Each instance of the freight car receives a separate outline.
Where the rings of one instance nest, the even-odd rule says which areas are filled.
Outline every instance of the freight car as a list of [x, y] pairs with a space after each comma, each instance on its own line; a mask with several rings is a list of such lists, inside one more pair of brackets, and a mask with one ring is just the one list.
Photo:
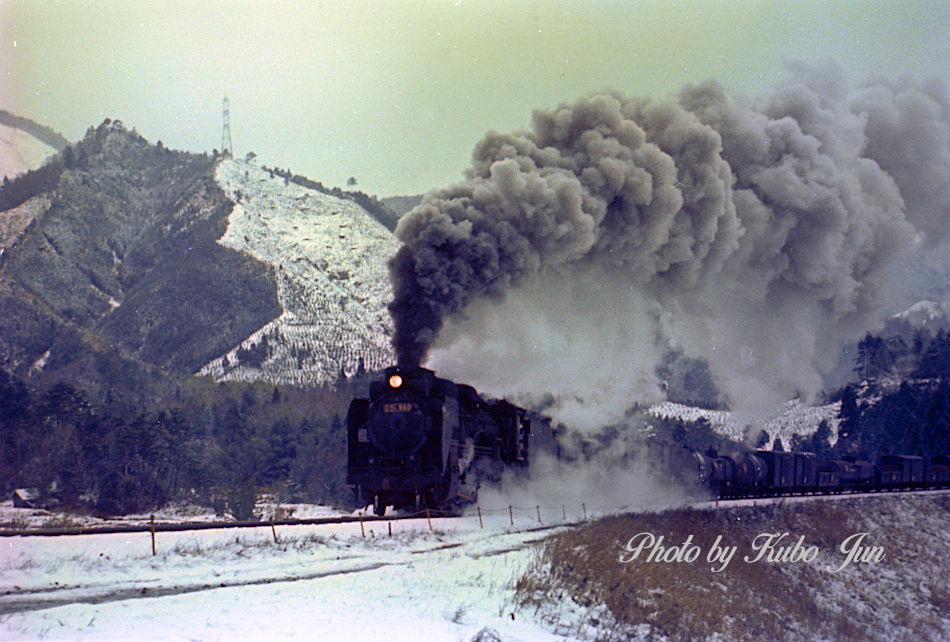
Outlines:
[[505, 467], [522, 467], [528, 464], [530, 424], [526, 411], [503, 400], [486, 401], [472, 387], [436, 377], [433, 371], [419, 367], [394, 366], [385, 370], [382, 379], [370, 382], [369, 397], [352, 400], [347, 417], [348, 452], [347, 481], [361, 503], [372, 503], [375, 515], [384, 515], [388, 506], [414, 512], [428, 507], [452, 513], [465, 503], [473, 501], [480, 481], [487, 478], [498, 479]]
[[925, 482], [928, 484], [941, 485], [945, 486], [950, 484], [950, 456], [941, 455], [933, 458], [928, 465], [927, 469]]
[[725, 498], [806, 494], [825, 494], [848, 492], [950, 487], [950, 457], [944, 455], [935, 457], [928, 462], [923, 457], [912, 455], [882, 455], [875, 464], [852, 457], [837, 459], [819, 460], [814, 453], [770, 451], [741, 452], [725, 455], [710, 450], [705, 453], [692, 453], [699, 466], [688, 474], [693, 482], [710, 490], [714, 496]]

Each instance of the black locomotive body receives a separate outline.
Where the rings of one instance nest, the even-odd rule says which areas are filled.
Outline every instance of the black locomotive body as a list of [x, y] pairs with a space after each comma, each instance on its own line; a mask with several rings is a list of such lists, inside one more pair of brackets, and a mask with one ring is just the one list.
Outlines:
[[382, 515], [390, 505], [397, 509], [416, 510], [432, 508], [451, 512], [464, 503], [473, 501], [480, 480], [486, 477], [499, 477], [505, 466], [525, 466], [528, 460], [529, 421], [524, 410], [504, 401], [485, 401], [472, 387], [436, 377], [433, 371], [424, 368], [392, 366], [386, 370], [382, 379], [371, 382], [368, 399], [353, 399], [347, 417], [348, 445], [347, 481], [361, 502], [373, 504], [375, 514]]

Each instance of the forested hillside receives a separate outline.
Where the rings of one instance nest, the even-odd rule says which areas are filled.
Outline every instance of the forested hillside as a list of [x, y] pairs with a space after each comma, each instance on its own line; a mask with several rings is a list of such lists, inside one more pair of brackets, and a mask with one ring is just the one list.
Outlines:
[[153, 509], [171, 500], [191, 501], [243, 519], [252, 518], [254, 502], [259, 493], [268, 490], [285, 499], [343, 506], [353, 501], [344, 481], [345, 443], [345, 412], [350, 399], [358, 393], [364, 394], [368, 383], [365, 373], [326, 387], [306, 389], [267, 386], [263, 384], [216, 384], [204, 377], [186, 380], [167, 398], [142, 406], [132, 400], [112, 398], [98, 403], [64, 382], [43, 390], [36, 390], [0, 370], [0, 483], [0, 490], [7, 498], [15, 487], [40, 488], [46, 503], [105, 514], [116, 514]]
[[[155, 508], [171, 500], [193, 501], [246, 519], [259, 492], [273, 491], [288, 499], [343, 505], [351, 496], [344, 484], [345, 438], [343, 423], [349, 400], [367, 387], [359, 338], [366, 335], [382, 348], [364, 362], [372, 368], [388, 362], [384, 303], [387, 248], [395, 243], [388, 231], [357, 205], [335, 197], [312, 195], [295, 175], [285, 176], [215, 155], [178, 152], [148, 141], [121, 123], [107, 120], [35, 170], [3, 183], [0, 206], [0, 495], [24, 486], [39, 489], [43, 503], [113, 514]], [[212, 360], [221, 364], [219, 375], [245, 374], [244, 381], [223, 382], [195, 374]], [[298, 370], [278, 385], [268, 378], [270, 362]], [[233, 170], [227, 193], [218, 182], [224, 164]], [[371, 245], [371, 261], [353, 248]], [[352, 312], [359, 304], [368, 309], [361, 316]], [[359, 266], [340, 265], [341, 255]]]
[[[664, 366], [660, 372], [670, 384], [668, 402], [651, 407], [649, 421], [654, 437], [700, 451], [711, 448], [721, 452], [762, 447], [812, 452], [824, 457], [852, 457], [873, 461], [882, 454], [916, 454], [928, 457], [950, 453], [950, 334], [941, 320], [934, 317], [929, 327], [915, 329], [905, 324], [888, 324], [902, 331], [882, 336], [868, 334], [857, 344], [853, 358], [853, 383], [828, 393], [823, 404], [808, 408], [795, 399], [772, 418], [759, 424], [737, 423], [735, 415], [708, 400], [715, 398], [714, 388], [702, 375], [702, 364], [693, 364], [685, 371], [687, 378], [668, 376], [676, 371]], [[682, 403], [672, 402], [682, 396]]]
[[912, 453], [927, 456], [950, 453], [950, 333], [941, 329], [934, 334], [918, 330], [908, 342], [898, 335], [888, 338], [868, 335], [860, 342], [855, 363], [855, 372], [861, 382], [846, 387], [837, 393], [841, 400], [840, 438], [834, 452], [872, 459], [882, 454]]
[[12, 181], [2, 195], [0, 218], [21, 232], [6, 237], [0, 261], [0, 367], [41, 384], [63, 380], [100, 397], [113, 388], [140, 387], [142, 380], [174, 373], [192, 373], [280, 314], [274, 269], [243, 253], [218, 245], [233, 206], [213, 180], [214, 158], [168, 150], [160, 142], [154, 146], [116, 122], [106, 121], [41, 168]]

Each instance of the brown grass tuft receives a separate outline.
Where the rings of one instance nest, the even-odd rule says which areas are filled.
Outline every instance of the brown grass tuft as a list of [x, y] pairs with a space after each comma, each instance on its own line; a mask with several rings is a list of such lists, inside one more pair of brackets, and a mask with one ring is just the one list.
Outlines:
[[[943, 499], [882, 497], [865, 499], [828, 500], [715, 510], [678, 509], [655, 514], [608, 517], [546, 540], [533, 563], [517, 584], [519, 606], [543, 613], [565, 596], [592, 612], [605, 608], [611, 622], [600, 628], [606, 639], [625, 639], [636, 626], [648, 625], [650, 633], [674, 640], [695, 640], [716, 636], [736, 640], [887, 639], [906, 637], [929, 640], [950, 634], [941, 618], [950, 613], [950, 593], [940, 579], [950, 576], [950, 534], [945, 526], [950, 504]], [[701, 551], [696, 562], [647, 562], [644, 555], [628, 564], [618, 561], [628, 539], [642, 531], [664, 536], [663, 546], [680, 545], [689, 535]], [[756, 556], [750, 545], [759, 533], [787, 533], [780, 545], [792, 545], [802, 534], [805, 547], [816, 546], [819, 556], [812, 562], [744, 562]], [[867, 531], [866, 545], [883, 547], [886, 557], [881, 563], [853, 563], [839, 573], [829, 573], [846, 558], [837, 548], [848, 535]], [[725, 571], [713, 573], [705, 557], [717, 535], [722, 535], [721, 543], [738, 549]], [[920, 577], [932, 578], [936, 588], [922, 589]], [[925, 516], [908, 525], [907, 515]]]

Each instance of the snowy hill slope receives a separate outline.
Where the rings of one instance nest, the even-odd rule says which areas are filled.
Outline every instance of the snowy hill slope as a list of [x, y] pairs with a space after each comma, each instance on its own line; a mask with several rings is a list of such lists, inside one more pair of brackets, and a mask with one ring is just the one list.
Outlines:
[[923, 300], [916, 303], [901, 312], [894, 315], [888, 319], [882, 334], [886, 336], [900, 335], [909, 337], [914, 333], [921, 330], [925, 330], [933, 334], [948, 327], [947, 305], [950, 305], [950, 298], [943, 303], [927, 300]]
[[225, 159], [217, 167], [215, 179], [235, 205], [230, 217], [227, 232], [218, 242], [224, 246], [245, 252], [276, 268], [281, 315], [225, 354], [205, 365], [198, 374], [209, 375], [219, 381], [242, 380], [263, 380], [279, 384], [312, 385], [335, 380], [341, 371], [352, 375], [362, 363], [367, 370], [385, 367], [395, 360], [389, 343], [390, 321], [385, 307], [390, 295], [386, 262], [399, 246], [393, 235], [357, 204], [288, 182], [248, 162]]
[[0, 123], [0, 177], [12, 178], [20, 174], [41, 166], [46, 159], [56, 153], [56, 150], [25, 131]]
[[796, 399], [783, 404], [774, 414], [760, 425], [750, 426], [728, 411], [710, 410], [667, 401], [656, 405], [650, 408], [650, 413], [657, 417], [691, 422], [706, 419], [714, 431], [735, 441], [742, 442], [748, 438], [753, 440], [759, 434], [759, 430], [765, 430], [771, 439], [766, 447], [771, 448], [776, 439], [781, 439], [784, 446], [788, 448], [794, 435], [812, 435], [821, 421], [825, 420], [831, 432], [831, 443], [837, 440], [839, 422], [840, 402], [814, 407], [806, 406]]

